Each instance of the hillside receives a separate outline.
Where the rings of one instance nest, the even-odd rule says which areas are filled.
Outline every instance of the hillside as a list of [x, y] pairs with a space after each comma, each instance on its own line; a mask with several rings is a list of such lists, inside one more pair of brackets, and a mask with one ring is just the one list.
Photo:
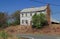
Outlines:
[[7, 33], [12, 34], [54, 34], [55, 36], [55, 34], [59, 35], [60, 33], [60, 24], [53, 24], [49, 27], [47, 26], [41, 29], [32, 29], [31, 26], [19, 26], [21, 25], [7, 27], [5, 30]]

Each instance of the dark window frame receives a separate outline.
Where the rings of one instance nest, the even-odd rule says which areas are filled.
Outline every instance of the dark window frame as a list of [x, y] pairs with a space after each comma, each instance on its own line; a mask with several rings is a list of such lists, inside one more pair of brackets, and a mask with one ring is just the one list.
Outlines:
[[28, 24], [28, 20], [25, 20], [26, 24]]
[[26, 12], [26, 16], [27, 18], [27, 14]]
[[30, 16], [32, 16], [32, 13], [30, 13]]
[[24, 22], [24, 20], [22, 20], [22, 25]]
[[22, 18], [24, 14], [22, 12]]

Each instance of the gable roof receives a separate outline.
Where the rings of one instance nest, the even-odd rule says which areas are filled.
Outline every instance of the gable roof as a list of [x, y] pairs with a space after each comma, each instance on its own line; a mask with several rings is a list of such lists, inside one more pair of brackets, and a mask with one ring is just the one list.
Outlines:
[[28, 8], [21, 10], [21, 12], [30, 12], [39, 11], [44, 10], [48, 7], [46, 6], [42, 6], [40, 7]]

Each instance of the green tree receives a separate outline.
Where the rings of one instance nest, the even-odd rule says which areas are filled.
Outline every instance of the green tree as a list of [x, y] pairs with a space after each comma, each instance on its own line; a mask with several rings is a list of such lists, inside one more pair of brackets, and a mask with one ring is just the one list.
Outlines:
[[32, 23], [33, 23], [32, 27], [35, 28], [41, 28], [42, 27], [47, 23], [45, 15], [43, 13], [37, 14], [35, 13], [32, 17]]
[[40, 20], [41, 26], [43, 26], [47, 24], [48, 24], [46, 18], [46, 16], [42, 13], [41, 12], [39, 18], [40, 16]]
[[6, 22], [7, 24], [8, 15], [4, 12], [0, 12], [0, 27], [2, 27], [2, 28], [7, 26], [7, 25]]
[[32, 18], [32, 20], [33, 26], [31, 27], [35, 27], [40, 26], [39, 21], [40, 17], [39, 19], [39, 15], [37, 15], [36, 12]]
[[13, 24], [18, 25], [20, 24], [20, 11], [18, 10], [12, 14], [12, 18], [16, 21], [13, 22]]

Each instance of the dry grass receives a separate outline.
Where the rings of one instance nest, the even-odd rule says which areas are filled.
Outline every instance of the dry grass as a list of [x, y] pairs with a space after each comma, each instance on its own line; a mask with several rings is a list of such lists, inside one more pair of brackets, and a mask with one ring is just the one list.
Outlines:
[[29, 39], [27, 38], [21, 37], [19, 38], [15, 36], [11, 37], [8, 37], [8, 39]]
[[[15, 36], [12, 37], [8, 37], [7, 39], [17, 39], [19, 38]], [[21, 37], [19, 39], [29, 39], [27, 38]], [[2, 38], [0, 37], [0, 39], [4, 39]]]
[[47, 26], [41, 29], [32, 29], [31, 26], [19, 26], [21, 25], [13, 26], [9, 27], [4, 30], [7, 32], [13, 34], [13, 33], [16, 34], [58, 34], [59, 36], [60, 32], [60, 24], [53, 24], [49, 27], [50, 26]]

